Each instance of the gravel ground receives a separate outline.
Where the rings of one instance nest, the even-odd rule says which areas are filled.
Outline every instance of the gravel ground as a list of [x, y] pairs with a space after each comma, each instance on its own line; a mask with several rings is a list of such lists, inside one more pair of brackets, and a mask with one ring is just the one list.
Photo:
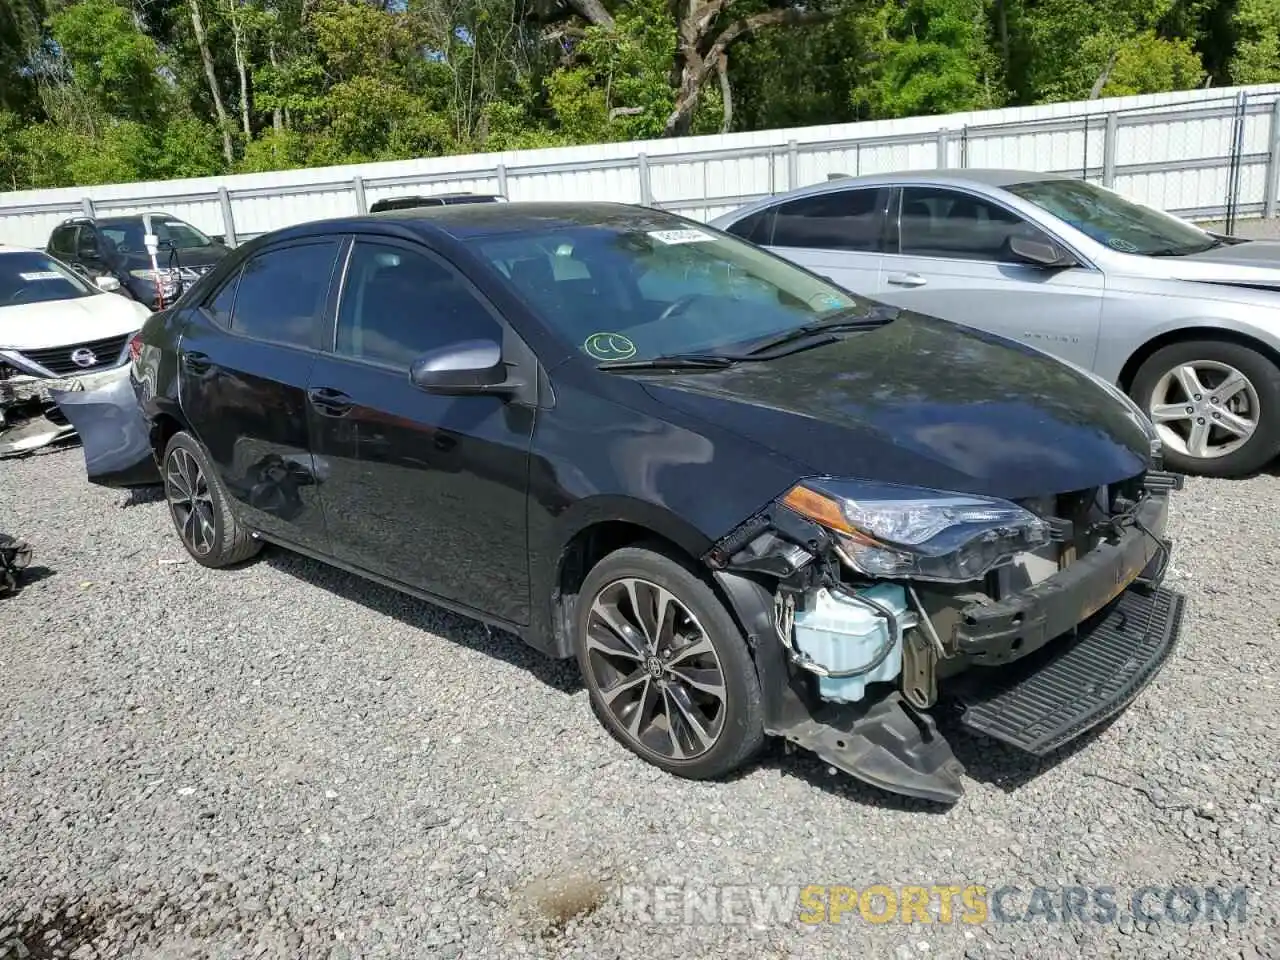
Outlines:
[[[1180, 651], [1131, 709], [1078, 748], [1040, 764], [989, 742], [960, 738], [956, 749], [972, 772], [968, 796], [950, 811], [889, 797], [779, 750], [730, 783], [694, 784], [666, 776], [627, 754], [596, 725], [571, 666], [544, 661], [509, 637], [303, 559], [273, 551], [238, 571], [210, 572], [188, 561], [156, 499], [87, 486], [77, 448], [0, 463], [0, 529], [30, 539], [38, 565], [24, 591], [0, 604], [0, 956], [144, 957], [732, 957], [1075, 957], [1080, 955], [1280, 957], [1280, 752], [1273, 724], [1280, 695], [1280, 583], [1274, 510], [1280, 479], [1275, 472], [1242, 482], [1192, 481], [1175, 502], [1173, 584], [1189, 596]], [[742, 919], [742, 907], [713, 921], [643, 912], [653, 886], [846, 884], [861, 890], [871, 883], [1018, 886], [1008, 913], [1027, 911], [1033, 887], [1112, 886], [1121, 911], [1114, 922], [878, 923], [850, 914], [841, 925]], [[1248, 889], [1245, 920], [1135, 922], [1126, 909], [1134, 889], [1170, 885]]]

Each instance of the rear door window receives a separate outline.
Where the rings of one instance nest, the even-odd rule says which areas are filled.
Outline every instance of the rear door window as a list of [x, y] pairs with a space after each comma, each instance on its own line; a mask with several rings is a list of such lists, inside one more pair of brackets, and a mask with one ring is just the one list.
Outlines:
[[304, 243], [268, 250], [248, 260], [241, 271], [232, 314], [231, 329], [239, 334], [261, 340], [301, 347], [317, 347], [317, 331], [323, 313], [339, 245], [337, 239]]
[[771, 245], [777, 247], [826, 249], [865, 252], [881, 252], [888, 191], [883, 189], [865, 188], [839, 191], [799, 198], [779, 205], [776, 209]]

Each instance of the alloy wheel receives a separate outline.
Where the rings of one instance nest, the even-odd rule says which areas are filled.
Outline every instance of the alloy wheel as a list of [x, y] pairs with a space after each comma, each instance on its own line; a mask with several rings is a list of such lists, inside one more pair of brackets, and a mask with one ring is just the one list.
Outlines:
[[1236, 451], [1251, 439], [1259, 426], [1260, 406], [1258, 394], [1250, 379], [1236, 368], [1217, 361], [1201, 360], [1182, 364], [1166, 372], [1157, 382], [1148, 401], [1149, 415], [1166, 447], [1182, 455], [1198, 459], [1216, 459]]
[[721, 735], [726, 714], [726, 684], [720, 660], [708, 635], [689, 608], [665, 588], [641, 578], [623, 578], [605, 585], [592, 601], [586, 628], [587, 665], [603, 705], [629, 739], [644, 749], [673, 760], [690, 760], [712, 749]]
[[213, 547], [215, 534], [213, 501], [206, 479], [197, 461], [187, 450], [175, 446], [171, 451], [166, 465], [165, 478], [166, 494], [176, 526], [186, 547], [197, 556], [206, 556]]

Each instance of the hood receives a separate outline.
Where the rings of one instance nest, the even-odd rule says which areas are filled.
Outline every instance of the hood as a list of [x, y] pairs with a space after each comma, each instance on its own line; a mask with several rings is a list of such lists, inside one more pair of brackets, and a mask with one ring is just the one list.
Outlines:
[[1130, 410], [1084, 374], [1035, 349], [904, 310], [892, 324], [771, 361], [742, 363], [728, 369], [645, 380], [645, 389], [660, 402], [785, 455], [813, 474], [876, 480], [1016, 499], [1091, 488], [1134, 476], [1148, 467], [1148, 435]]
[[[174, 267], [180, 268], [185, 279], [193, 279], [208, 272], [230, 253], [230, 248], [217, 244], [204, 248], [191, 248], [178, 251], [172, 261]], [[150, 268], [150, 255], [144, 252], [135, 254], [131, 252], [124, 259], [125, 264], [129, 270]], [[157, 263], [161, 269], [169, 269], [170, 261], [169, 251], [161, 249], [157, 255]]]
[[1280, 290], [1280, 241], [1247, 241], [1239, 243], [1223, 245], [1200, 253], [1180, 257], [1142, 258], [1148, 267], [1144, 273], [1155, 271], [1171, 279]]
[[1280, 271], [1280, 241], [1249, 240], [1244, 242], [1227, 244], [1179, 259], [1186, 261], [1196, 261], [1239, 265], [1254, 267], [1267, 267]]
[[151, 312], [141, 304], [112, 293], [102, 293], [79, 298], [0, 307], [0, 349], [29, 350], [73, 345], [132, 333], [139, 330]]

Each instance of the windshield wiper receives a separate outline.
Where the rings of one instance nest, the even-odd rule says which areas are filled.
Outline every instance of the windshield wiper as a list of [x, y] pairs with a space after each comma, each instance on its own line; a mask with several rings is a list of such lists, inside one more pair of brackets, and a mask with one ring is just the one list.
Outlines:
[[899, 313], [897, 309], [876, 310], [870, 314], [860, 313], [851, 315], [849, 310], [790, 329], [755, 343], [743, 356], [754, 357], [815, 336], [872, 329], [884, 326], [896, 319]]
[[1164, 257], [1191, 256], [1203, 253], [1227, 245], [1226, 241], [1215, 238], [1205, 246], [1189, 249], [1172, 247], [1162, 248], [1147, 252], [1145, 255], [1151, 257]]
[[707, 370], [724, 369], [738, 362], [740, 358], [728, 355], [710, 354], [673, 354], [644, 359], [630, 359], [605, 361], [597, 365], [597, 369], [605, 371], [618, 370], [636, 370], [659, 369], [682, 370]]

